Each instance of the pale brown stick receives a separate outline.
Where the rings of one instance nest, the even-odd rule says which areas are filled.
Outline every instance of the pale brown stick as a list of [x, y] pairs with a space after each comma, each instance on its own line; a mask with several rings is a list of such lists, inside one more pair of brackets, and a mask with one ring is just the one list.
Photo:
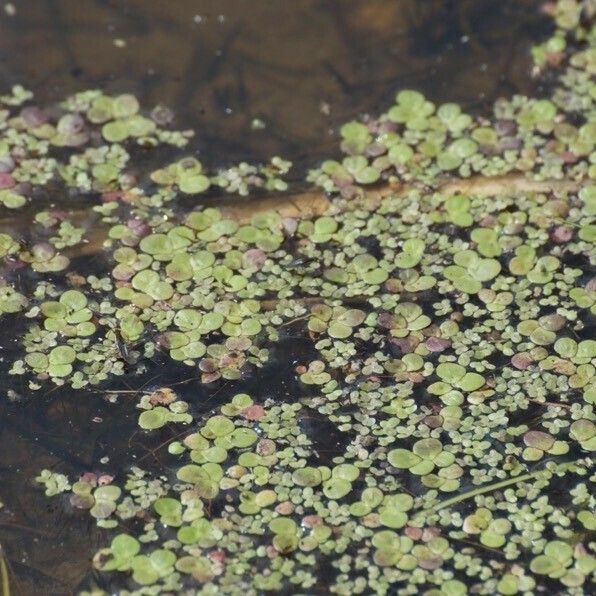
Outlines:
[[[429, 193], [438, 192], [451, 195], [460, 193], [488, 197], [508, 193], [533, 192], [539, 193], [568, 192], [575, 192], [582, 186], [580, 182], [565, 180], [548, 180], [540, 181], [528, 179], [522, 173], [498, 177], [475, 177], [467, 179], [448, 178], [434, 189], [425, 189], [416, 184], [403, 185], [389, 183], [366, 190], [362, 198], [356, 199], [358, 207], [368, 210], [374, 210], [388, 197], [403, 196], [417, 188]], [[322, 190], [311, 189], [303, 192], [260, 198], [221, 197], [209, 199], [206, 203], [220, 209], [225, 217], [232, 219], [241, 224], [249, 223], [254, 215], [271, 211], [288, 218], [303, 219], [320, 216], [340, 209]], [[98, 222], [87, 231], [86, 243], [62, 251], [70, 257], [77, 257], [97, 254], [101, 249], [107, 234], [108, 225]], [[0, 219], [0, 229], [10, 233], [29, 225], [17, 216]], [[89, 211], [72, 211], [71, 218], [74, 224], [80, 223], [89, 217]]]

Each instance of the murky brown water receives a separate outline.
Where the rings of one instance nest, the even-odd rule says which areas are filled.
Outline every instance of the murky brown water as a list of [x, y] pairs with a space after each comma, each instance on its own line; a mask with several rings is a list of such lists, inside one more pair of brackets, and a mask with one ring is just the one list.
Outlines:
[[[88, 0], [38, 0], [19, 4], [16, 17], [0, 19], [0, 76], [5, 83], [24, 82], [33, 87], [43, 101], [57, 100], [69, 92], [91, 87], [133, 92], [147, 104], [162, 102], [177, 110], [179, 122], [196, 127], [201, 158], [218, 165], [243, 159], [267, 158], [277, 153], [296, 159], [315, 160], [335, 150], [334, 127], [361, 112], [376, 111], [389, 105], [397, 89], [409, 86], [420, 89], [436, 100], [451, 100], [482, 109], [496, 96], [529, 90], [527, 51], [532, 40], [545, 35], [546, 20], [537, 14], [535, 0], [345, 0], [341, 1], [305, 0], [282, 2], [271, 0], [136, 0], [114, 1]], [[258, 116], [268, 125], [264, 131], [251, 131], [250, 122]], [[115, 47], [114, 39], [125, 40], [126, 48]]]
[[[536, 92], [528, 75], [528, 47], [548, 34], [548, 23], [538, 12], [535, 0], [346, 0], [338, 1], [308, 0], [285, 2], [266, 0], [155, 0], [104, 1], [96, 0], [37, 0], [18, 4], [14, 18], [0, 13], [0, 79], [4, 89], [17, 82], [32, 88], [42, 103], [57, 101], [70, 92], [94, 87], [135, 93], [144, 104], [164, 103], [177, 110], [178, 125], [196, 128], [195, 150], [209, 165], [222, 165], [243, 160], [255, 161], [279, 154], [298, 162], [295, 178], [310, 164], [336, 153], [336, 126], [362, 112], [375, 112], [387, 106], [398, 88], [418, 88], [437, 101], [457, 101], [481, 113], [500, 95]], [[73, 474], [96, 468], [99, 458], [110, 456], [109, 471], [134, 456], [150, 463], [160, 456], [134, 432], [136, 421], [133, 404], [109, 405], [99, 393], [73, 394], [61, 389], [14, 405], [0, 399], [0, 498], [6, 505], [0, 512], [0, 540], [11, 566], [13, 594], [71, 594], [89, 583], [89, 559], [107, 537], [85, 513], [74, 512], [59, 499], [47, 500], [31, 480], [45, 466]], [[19, 329], [2, 329], [0, 343], [4, 359], [0, 372], [5, 375]], [[293, 390], [268, 370], [258, 372], [251, 385], [267, 384], [273, 392]], [[193, 381], [184, 390], [203, 400], [225, 395], [226, 387], [203, 388]], [[138, 387], [153, 376], [120, 380], [118, 388]], [[266, 129], [254, 131], [250, 125], [254, 117], [264, 120]], [[176, 371], [166, 371], [155, 383], [171, 380]], [[27, 398], [25, 385], [13, 388]], [[113, 40], [125, 40], [125, 47], [117, 47]]]

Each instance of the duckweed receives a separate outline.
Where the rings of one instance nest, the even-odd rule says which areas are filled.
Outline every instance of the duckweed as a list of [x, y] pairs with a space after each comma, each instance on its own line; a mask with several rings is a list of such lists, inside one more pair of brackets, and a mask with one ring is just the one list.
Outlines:
[[[588, 592], [596, 567], [592, 540], [594, 498], [588, 487], [596, 438], [593, 404], [596, 344], [589, 335], [596, 290], [590, 269], [594, 239], [594, 88], [589, 3], [561, 0], [551, 7], [558, 30], [533, 52], [538, 71], [548, 68], [553, 53], [561, 53], [550, 98], [515, 97], [495, 103], [492, 118], [474, 118], [452, 103], [437, 106], [416, 90], [401, 90], [386, 114], [340, 127], [342, 157], [324, 162], [307, 176], [335, 199], [331, 211], [299, 222], [271, 211], [237, 221], [193, 198], [216, 187], [244, 194], [252, 187], [283, 191], [289, 164], [278, 158], [263, 166], [240, 165], [209, 175], [197, 159], [184, 157], [155, 171], [141, 184], [129, 176], [130, 147], [169, 144], [183, 149], [192, 133], [170, 130], [167, 109], [145, 113], [134, 97], [90, 91], [66, 99], [57, 117], [48, 113], [43, 137], [18, 105], [32, 99], [20, 88], [0, 100], [10, 113], [9, 125], [36, 149], [23, 158], [7, 134], [0, 141], [0, 156], [11, 157], [10, 177], [43, 187], [52, 177], [84, 193], [102, 193], [93, 210], [106, 226], [103, 271], [86, 278], [70, 270], [65, 250], [78, 235], [55, 214], [39, 213], [35, 222], [54, 238], [31, 245], [1, 233], [0, 254], [7, 266], [0, 287], [3, 322], [23, 311], [27, 328], [10, 374], [21, 375], [31, 390], [67, 383], [78, 389], [145, 370], [153, 359], [222, 389], [219, 401], [197, 405], [202, 395], [180, 398], [171, 387], [149, 388], [138, 401], [138, 423], [165, 462], [161, 469], [132, 467], [118, 476], [99, 479], [89, 472], [74, 480], [45, 469], [36, 479], [48, 496], [69, 493], [64, 506], [88, 510], [98, 525], [114, 532], [109, 545], [99, 550], [92, 563], [99, 572], [126, 577], [128, 594], [310, 592], [321, 586], [333, 593], [512, 594], [548, 590], [580, 595]], [[445, 176], [499, 176], [512, 173], [538, 179], [573, 181], [568, 190], [524, 192], [504, 187], [490, 200], [473, 190], [448, 192], [439, 187]], [[295, 391], [289, 398], [268, 385], [230, 396], [238, 380], [285, 363], [282, 342], [297, 336], [311, 347], [293, 359]], [[399, 181], [414, 184], [366, 206], [367, 187]], [[34, 292], [26, 293], [12, 272], [29, 266], [40, 280]], [[0, 201], [8, 210], [34, 198], [15, 199], [11, 180]], [[67, 162], [51, 147], [68, 147], [72, 153]]]

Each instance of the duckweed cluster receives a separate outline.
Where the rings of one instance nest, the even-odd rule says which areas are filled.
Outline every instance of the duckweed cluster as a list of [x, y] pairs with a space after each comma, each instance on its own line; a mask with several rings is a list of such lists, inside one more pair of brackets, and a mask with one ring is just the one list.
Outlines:
[[[551, 7], [558, 28], [551, 39], [533, 50], [536, 72], [554, 68], [557, 82], [549, 99], [514, 98], [496, 102], [492, 118], [473, 118], [454, 104], [437, 106], [416, 91], [402, 90], [386, 114], [345, 124], [340, 130], [343, 159], [326, 161], [308, 176], [337, 199], [329, 214], [300, 221], [268, 211], [240, 221], [219, 209], [189, 202], [189, 197], [216, 187], [243, 194], [252, 186], [282, 191], [289, 164], [278, 158], [260, 169], [244, 164], [210, 176], [195, 158], [183, 157], [155, 171], [141, 185], [128, 170], [131, 147], [185, 146], [192, 133], [171, 131], [172, 113], [160, 106], [144, 116], [135, 97], [86, 92], [67, 99], [58, 118], [28, 104], [32, 97], [20, 87], [0, 99], [0, 203], [10, 210], [35, 202], [33, 189], [57, 180], [88, 196], [107, 227], [101, 271], [85, 277], [69, 269], [69, 258], [60, 251], [85, 241], [84, 228], [46, 207], [33, 217], [49, 240], [29, 247], [9, 233], [0, 234], [0, 253], [6, 265], [0, 287], [1, 317], [25, 316], [28, 328], [10, 373], [23, 376], [32, 391], [49, 385], [96, 386], [115, 376], [142, 372], [156, 359], [175, 363], [207, 384], [240, 380], [271, 364], [275, 344], [296, 334], [311, 344], [317, 356], [292, 363], [301, 392], [291, 397], [238, 393], [206, 414], [180, 398], [173, 387], [155, 387], [138, 400], [138, 425], [157, 441], [166, 436], [168, 466], [161, 471], [135, 467], [109, 475], [87, 472], [76, 480], [45, 469], [37, 478], [48, 496], [68, 494], [64, 506], [87, 510], [99, 526], [113, 530], [111, 543], [98, 551], [92, 563], [103, 576], [122, 585], [121, 594], [311, 592], [322, 589], [338, 594], [530, 594], [547, 590], [574, 595], [589, 594], [596, 567], [592, 453], [596, 448], [595, 400], [596, 342], [592, 337], [596, 282], [593, 276], [596, 202], [593, 5], [590, 1], [560, 0]], [[443, 176], [499, 175], [513, 172], [541, 179], [574, 181], [576, 189], [543, 193], [503, 191], [490, 199], [473, 193], [446, 193], [439, 188]], [[418, 183], [370, 208], [355, 200], [371, 185], [397, 181]], [[37, 286], [30, 295], [18, 291], [15, 273], [26, 267], [36, 274]], [[309, 420], [324, 420], [333, 430], [333, 439], [312, 431]], [[52, 155], [57, 147], [72, 151], [65, 163]]]

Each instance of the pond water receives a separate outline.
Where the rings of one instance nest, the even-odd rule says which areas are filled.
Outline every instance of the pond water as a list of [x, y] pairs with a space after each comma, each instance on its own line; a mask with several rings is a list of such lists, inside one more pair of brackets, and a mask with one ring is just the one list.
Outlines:
[[[488, 109], [496, 97], [535, 91], [528, 73], [528, 47], [549, 33], [553, 25], [535, 9], [538, 3], [490, 0], [449, 2], [409, 0], [331, 3], [317, 0], [299, 0], [290, 4], [244, 0], [181, 0], [174, 5], [164, 0], [115, 2], [62, 0], [32, 3], [19, 8], [14, 18], [1, 20], [0, 73], [5, 86], [23, 82], [33, 89], [41, 105], [56, 101], [73, 92], [98, 87], [107, 92], [131, 92], [145, 105], [165, 104], [176, 112], [178, 125], [197, 129], [196, 149], [206, 163], [218, 166], [243, 160], [263, 160], [277, 154], [303, 165], [296, 173], [336, 152], [337, 127], [362, 112], [378, 112], [390, 104], [398, 88], [416, 88], [427, 94], [435, 101], [453, 101], [477, 110]], [[251, 132], [251, 121], [262, 118], [267, 128]], [[123, 49], [113, 45], [118, 38], [127, 42]]]
[[[148, 160], [162, 161], [191, 153], [211, 168], [226, 166], [240, 161], [261, 162], [277, 154], [296, 163], [289, 178], [291, 188], [302, 186], [306, 169], [338, 154], [338, 126], [360, 114], [384, 111], [400, 88], [418, 89], [434, 102], [456, 101], [473, 114], [484, 114], [498, 97], [517, 94], [539, 95], [545, 91], [530, 76], [529, 48], [550, 34], [554, 26], [533, 1], [505, 0], [369, 0], [276, 2], [248, 0], [107, 1], [91, 0], [42, 0], [15, 4], [16, 15], [0, 14], [0, 79], [5, 90], [17, 82], [31, 89], [40, 105], [48, 105], [82, 89], [99, 88], [108, 93], [133, 93], [143, 105], [165, 104], [175, 110], [175, 126], [198, 131], [188, 150], [167, 150]], [[202, 384], [187, 366], [176, 366], [160, 353], [149, 362], [146, 372], [114, 378], [97, 388], [74, 390], [49, 385], [32, 397], [25, 381], [6, 372], [18, 355], [26, 321], [13, 319], [0, 328], [1, 367], [4, 388], [13, 398], [0, 400], [0, 539], [10, 570], [12, 595], [73, 594], [96, 583], [109, 590], [104, 578], [91, 570], [90, 561], [97, 550], [110, 542], [111, 532], [98, 528], [87, 512], [70, 508], [66, 500], [48, 500], [32, 480], [44, 467], [74, 476], [90, 471], [113, 473], [134, 464], [161, 471], [167, 442], [180, 431], [172, 428], [150, 436], [138, 430], [134, 394], [145, 387], [175, 386], [181, 398], [190, 402], [195, 415], [210, 410], [240, 392], [291, 403], [308, 392], [296, 379], [295, 365], [317, 357], [304, 331], [287, 326], [267, 365], [242, 380]], [[353, 435], [314, 415], [300, 420], [302, 430], [314, 441], [323, 461], [343, 452]], [[49, 188], [42, 200], [58, 209], [80, 208], [81, 202]], [[73, 258], [73, 268], [87, 275], [102, 268], [102, 256]], [[19, 280], [22, 293], [32, 284], [25, 274]], [[22, 233], [26, 235], [29, 212], [24, 214]], [[118, 394], [117, 405], [105, 398]]]

